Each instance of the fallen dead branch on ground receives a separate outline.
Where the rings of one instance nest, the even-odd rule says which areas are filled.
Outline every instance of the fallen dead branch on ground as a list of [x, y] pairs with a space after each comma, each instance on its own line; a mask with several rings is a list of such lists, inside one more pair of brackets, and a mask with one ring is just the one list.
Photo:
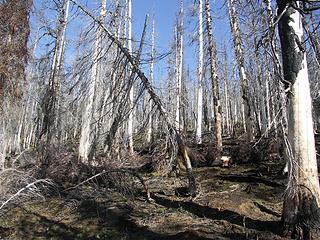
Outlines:
[[45, 194], [50, 188], [54, 187], [54, 183], [49, 179], [38, 179], [34, 178], [34, 171], [22, 171], [15, 169], [11, 168], [4, 171], [0, 173], [0, 210], [2, 210], [6, 207], [11, 204], [19, 204], [28, 200], [35, 199], [43, 199]]

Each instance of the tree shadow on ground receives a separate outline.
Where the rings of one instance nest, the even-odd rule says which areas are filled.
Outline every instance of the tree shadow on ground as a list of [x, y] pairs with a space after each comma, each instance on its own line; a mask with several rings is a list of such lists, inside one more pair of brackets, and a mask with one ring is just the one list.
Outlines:
[[18, 220], [16, 228], [17, 237], [20, 239], [66, 239], [64, 240], [73, 239], [83, 239], [94, 240], [99, 238], [93, 237], [89, 237], [80, 229], [72, 227], [64, 223], [50, 219], [44, 216], [34, 212], [29, 211], [21, 207], [25, 214]]
[[94, 200], [87, 200], [85, 204], [85, 211], [78, 211], [82, 214], [81, 218], [86, 219], [89, 217], [94, 218], [92, 217], [98, 218], [105, 224], [112, 226], [120, 232], [124, 233], [126, 237], [125, 239], [139, 240], [173, 240], [177, 239], [204, 240], [208, 240], [212, 238], [208, 238], [199, 236], [195, 233], [191, 231], [180, 232], [173, 235], [169, 235], [152, 231], [148, 227], [139, 225], [132, 219], [132, 209], [128, 208], [118, 207], [113, 206], [109, 207], [102, 203], [99, 203]]
[[213, 220], [224, 220], [230, 222], [231, 224], [235, 224], [243, 227], [245, 224], [246, 228], [261, 231], [267, 231], [277, 235], [279, 235], [280, 231], [279, 226], [280, 226], [279, 221], [264, 221], [252, 219], [248, 217], [244, 216], [232, 211], [228, 210], [219, 211], [219, 209], [200, 205], [194, 202], [188, 202], [180, 201], [169, 199], [164, 196], [157, 194], [153, 194], [152, 197], [156, 202], [156, 203], [164, 206], [170, 208], [181, 208], [188, 212], [193, 214], [199, 217], [204, 218], [204, 217], [209, 218]]

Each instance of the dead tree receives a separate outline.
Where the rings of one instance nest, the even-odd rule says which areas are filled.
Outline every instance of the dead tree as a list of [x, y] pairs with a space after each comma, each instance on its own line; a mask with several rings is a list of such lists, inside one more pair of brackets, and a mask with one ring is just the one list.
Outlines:
[[287, 94], [289, 119], [288, 120], [288, 150], [290, 158], [289, 165], [289, 179], [288, 188], [285, 195], [282, 217], [283, 228], [285, 235], [295, 235], [300, 239], [319, 239], [320, 235], [320, 212], [319, 208], [320, 200], [320, 193], [313, 128], [311, 100], [306, 55], [303, 43], [303, 35], [302, 16], [299, 10], [301, 6], [299, 2], [284, 1], [277, 0], [278, 16], [281, 16], [279, 22], [278, 28], [281, 42], [284, 77], [284, 81]]
[[[102, 49], [101, 51], [102, 31], [100, 25], [97, 30], [94, 49], [93, 60], [92, 72], [91, 77], [91, 82], [90, 82], [86, 100], [85, 105], [84, 113], [82, 117], [81, 133], [80, 137], [79, 146], [79, 157], [82, 161], [87, 162], [91, 148], [92, 140], [92, 123], [94, 102], [96, 95], [97, 82], [99, 81], [100, 73], [99, 69], [101, 62], [100, 63]], [[101, 3], [100, 20], [101, 24], [104, 24], [104, 20], [106, 15], [106, 0], [102, 0]]]
[[198, 31], [199, 37], [198, 42], [199, 40], [198, 69], [198, 92], [197, 111], [197, 117], [196, 136], [196, 140], [198, 144], [201, 144], [202, 140], [202, 119], [203, 99], [203, 55], [204, 49], [203, 44], [203, 1], [199, 0], [199, 4], [198, 9], [199, 7], [199, 14], [198, 12], [199, 18], [199, 27]]
[[215, 163], [213, 164], [220, 164], [220, 159], [222, 148], [222, 134], [221, 109], [219, 93], [219, 87], [218, 82], [216, 53], [215, 44], [213, 39], [211, 17], [209, 0], [205, 0], [205, 6], [207, 30], [208, 41], [208, 45], [210, 57], [210, 69], [212, 88], [213, 104], [215, 124], [214, 125], [215, 139], [217, 151], [217, 155], [215, 159], [214, 158]]

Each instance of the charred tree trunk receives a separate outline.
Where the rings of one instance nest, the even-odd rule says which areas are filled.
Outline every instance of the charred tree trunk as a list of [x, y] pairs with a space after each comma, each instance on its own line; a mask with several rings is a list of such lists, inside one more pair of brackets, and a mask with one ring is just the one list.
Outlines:
[[306, 55], [303, 44], [303, 36], [302, 17], [298, 10], [299, 6], [299, 2], [284, 1], [278, 0], [278, 15], [283, 14], [279, 22], [279, 32], [281, 43], [285, 86], [288, 91], [288, 110], [289, 114], [288, 125], [289, 151], [290, 155], [289, 170], [289, 182], [285, 197], [282, 216], [283, 230], [285, 235], [290, 235], [299, 239], [320, 239], [320, 212], [318, 207], [320, 202], [320, 190], [318, 176], [312, 117], [310, 91]]

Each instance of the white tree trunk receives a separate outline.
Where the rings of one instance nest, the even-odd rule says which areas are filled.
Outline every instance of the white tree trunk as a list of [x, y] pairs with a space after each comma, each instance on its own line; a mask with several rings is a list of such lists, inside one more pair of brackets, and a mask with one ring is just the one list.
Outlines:
[[[314, 221], [319, 221], [319, 216], [318, 209], [320, 202], [320, 191], [318, 175], [316, 155], [312, 116], [312, 103], [310, 93], [310, 89], [305, 49], [301, 48], [304, 39], [303, 36], [302, 17], [297, 9], [290, 7], [286, 10], [286, 5], [283, 1], [278, 0], [279, 14], [284, 10], [284, 14], [279, 22], [279, 33], [281, 42], [283, 62], [284, 78], [287, 82], [285, 87], [290, 90], [288, 93], [289, 106], [288, 107], [289, 116], [288, 123], [288, 137], [290, 145], [290, 160], [288, 168], [289, 176], [288, 190], [285, 195], [282, 220], [283, 218], [284, 228], [294, 228], [303, 222], [308, 224], [298, 234], [298, 239], [319, 239], [319, 232], [316, 237], [305, 231], [311, 231], [318, 227]], [[299, 9], [299, 2], [297, 6]]]
[[[306, 57], [305, 52], [301, 63], [301, 67], [291, 88], [291, 94], [289, 96], [289, 104], [288, 135], [292, 150], [293, 156], [296, 162], [296, 163], [291, 164], [292, 172], [298, 176], [298, 183], [293, 184], [299, 184], [307, 187], [312, 190], [313, 193], [316, 197], [319, 205], [320, 201], [320, 192], [318, 176], [314, 136], [312, 116], [312, 100], [310, 94], [310, 89]], [[296, 35], [300, 39], [302, 39], [303, 33], [303, 29], [301, 25], [301, 19], [298, 11], [293, 11], [295, 12], [291, 15], [293, 20], [290, 25]], [[297, 54], [301, 53], [297, 44], [296, 43]]]
[[228, 71], [228, 67], [227, 52], [225, 45], [224, 46], [224, 67], [224, 92], [225, 110], [226, 133], [229, 135], [231, 133], [231, 129], [230, 116], [231, 115], [230, 108], [230, 104], [229, 90], [229, 86], [228, 81], [229, 81], [228, 77], [229, 77]]
[[[153, 18], [152, 27], [152, 45], [151, 54], [150, 73], [150, 82], [153, 83], [154, 75], [154, 68], [155, 50], [155, 22]], [[152, 101], [150, 98], [148, 107], [149, 105], [148, 113], [149, 111], [148, 122], [147, 141], [149, 143], [151, 142], [152, 138], [152, 121], [153, 117], [152, 112]]]
[[202, 28], [203, 20], [203, 1], [199, 0], [199, 7], [198, 5], [199, 11], [199, 17], [198, 15], [199, 21], [199, 27], [198, 31], [199, 37], [198, 42], [199, 40], [199, 47], [198, 74], [198, 93], [197, 112], [197, 119], [196, 136], [196, 140], [198, 144], [201, 144], [202, 140], [202, 118], [203, 98], [203, 26]]
[[176, 92], [176, 128], [179, 132], [181, 129], [181, 104], [182, 84], [182, 78], [183, 72], [182, 74], [183, 68], [183, 29], [184, 25], [183, 14], [183, 0], [181, 0], [180, 19], [180, 23], [177, 30], [177, 67], [176, 65], [177, 69], [176, 68], [177, 73]]
[[[132, 154], [133, 150], [133, 121], [134, 115], [133, 117], [134, 111], [133, 106], [134, 96], [134, 92], [133, 85], [130, 90], [129, 96], [130, 106], [130, 110], [128, 122], [128, 144], [129, 150]], [[132, 0], [128, 0], [127, 5], [128, 3], [128, 49], [131, 54], [132, 52]]]
[[[98, 75], [99, 61], [101, 53], [101, 40], [102, 30], [99, 25], [96, 36], [94, 53], [93, 58], [93, 63], [91, 75], [91, 80], [90, 82], [86, 100], [85, 105], [84, 113], [82, 117], [82, 122], [80, 139], [79, 144], [79, 158], [86, 162], [88, 161], [88, 159], [91, 147], [91, 133], [92, 129], [91, 128], [93, 113], [94, 98], [95, 94], [96, 86], [99, 76]], [[101, 3], [100, 21], [104, 22], [103, 21], [106, 15], [106, 0], [102, 0]]]

